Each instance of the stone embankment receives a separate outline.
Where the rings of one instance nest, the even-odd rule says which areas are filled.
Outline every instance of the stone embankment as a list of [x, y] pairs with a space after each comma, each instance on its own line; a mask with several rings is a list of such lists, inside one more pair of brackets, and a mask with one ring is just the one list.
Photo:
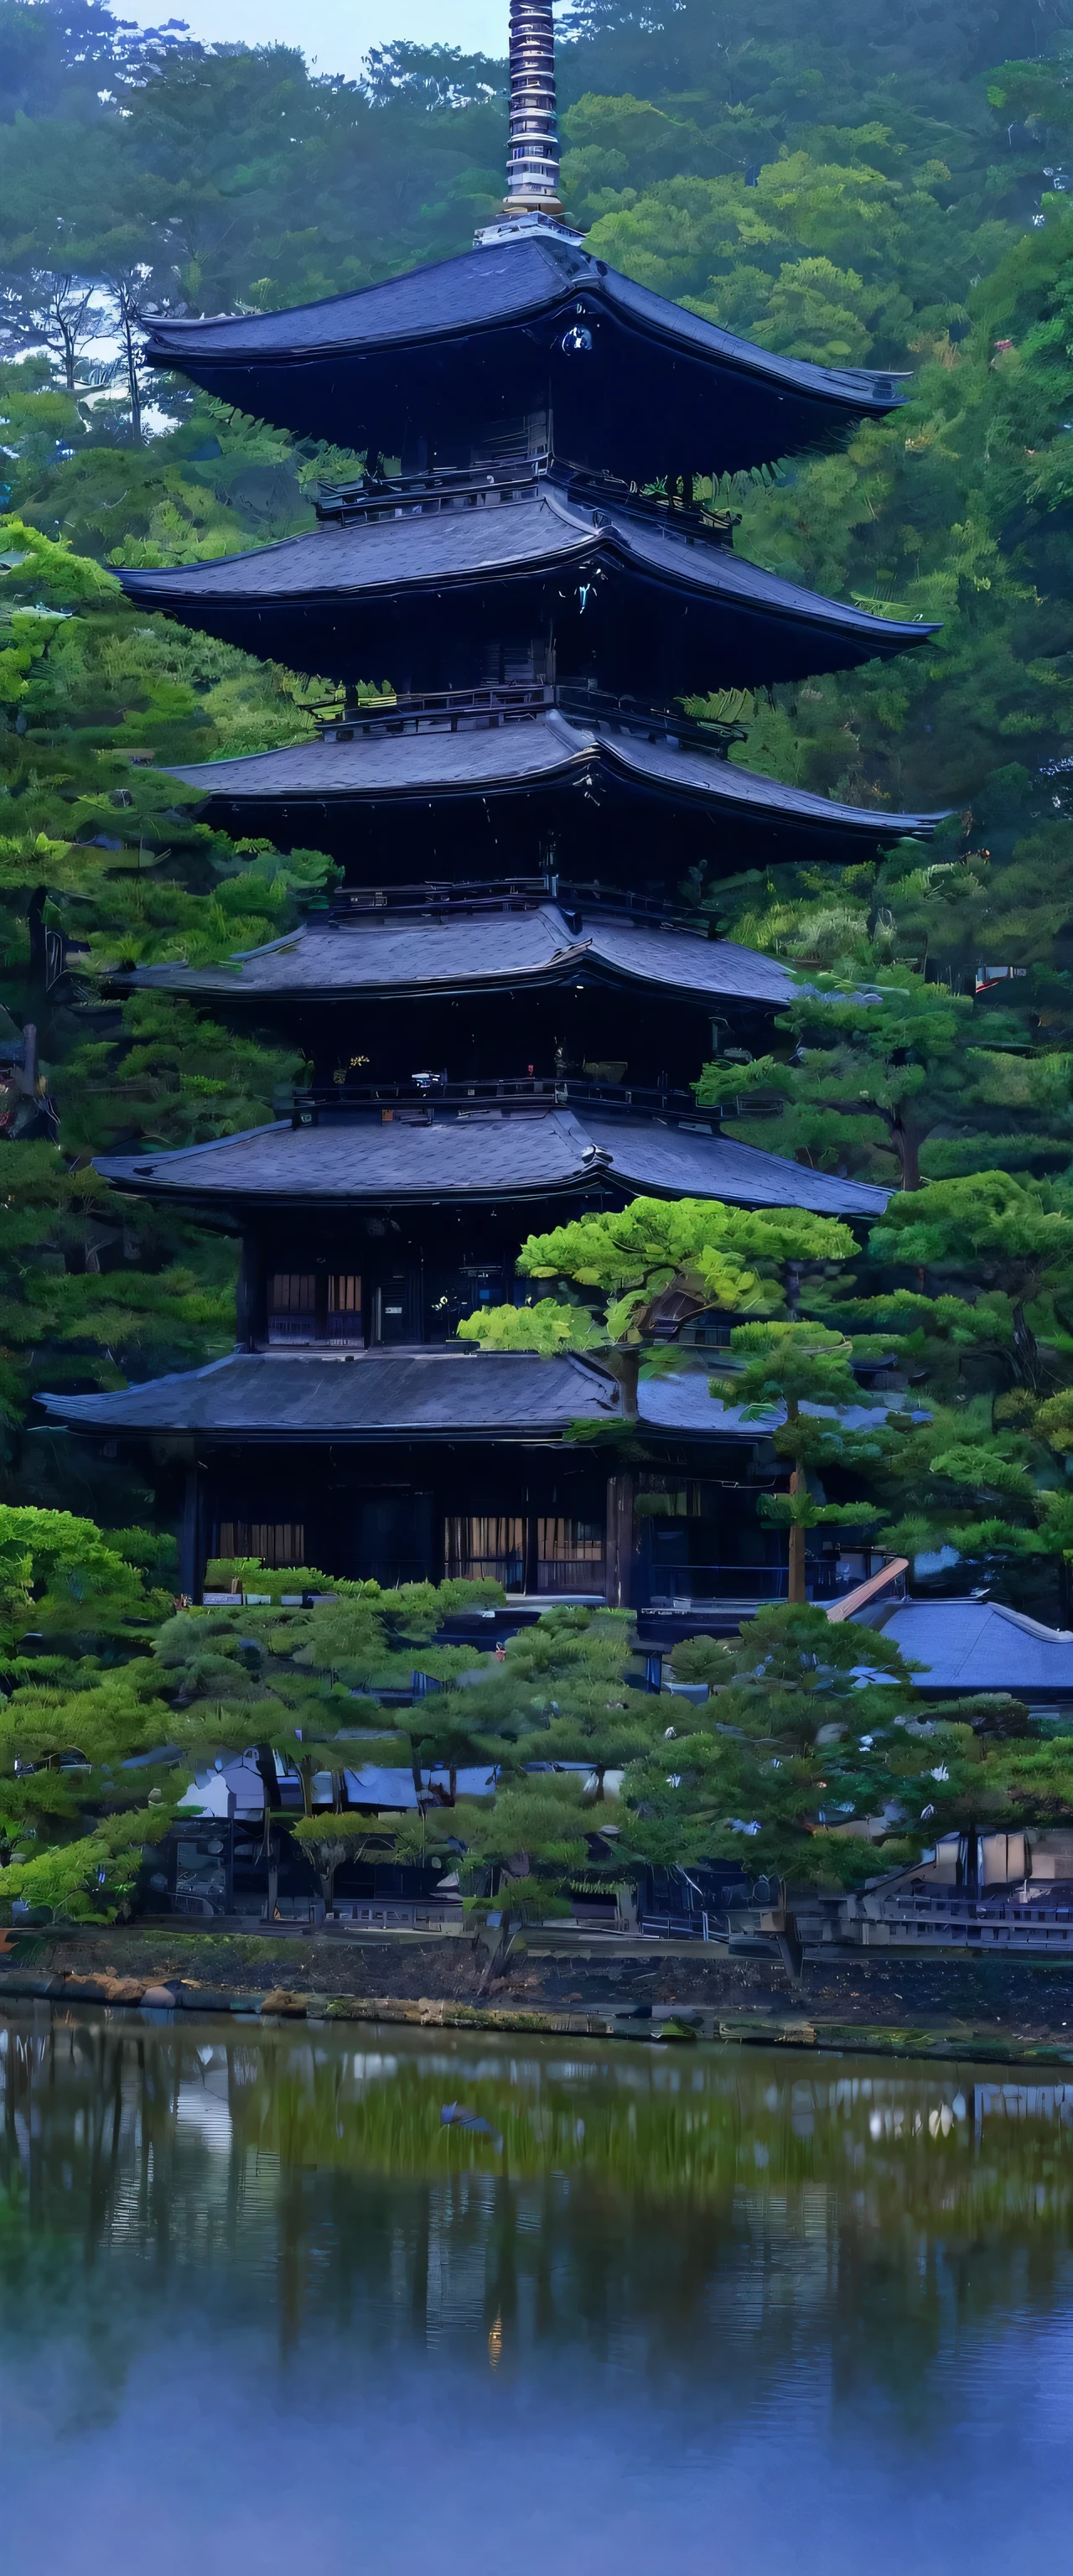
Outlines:
[[795, 1981], [773, 1959], [736, 1960], [715, 1949], [617, 1959], [608, 1951], [522, 1954], [506, 1976], [494, 1976], [469, 1942], [361, 1940], [301, 1933], [212, 1934], [131, 1927], [22, 1941], [0, 1964], [0, 2016], [8, 2002], [21, 2019], [27, 2006], [128, 2013], [137, 2019], [223, 2015], [249, 2022], [374, 2023], [574, 2035], [666, 2044], [705, 2041], [1015, 2064], [1073, 2065], [1073, 1967], [1065, 1962], [930, 1956], [924, 1959], [807, 1964]]

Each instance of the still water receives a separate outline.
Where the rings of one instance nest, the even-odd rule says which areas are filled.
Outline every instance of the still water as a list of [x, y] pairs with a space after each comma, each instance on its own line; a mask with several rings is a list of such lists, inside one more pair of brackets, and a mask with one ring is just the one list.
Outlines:
[[[863, 2056], [789, 2061], [785, 2053], [382, 2032], [91, 2023], [51, 2024], [32, 2010], [0, 2027], [0, 2448], [5, 2568], [54, 2576], [367, 2576], [634, 2576], [893, 2576], [1069, 2565], [1073, 2518], [1073, 2085], [990, 2082], [957, 2065], [902, 2071]], [[441, 2116], [454, 2103], [488, 2124], [476, 2130]]]

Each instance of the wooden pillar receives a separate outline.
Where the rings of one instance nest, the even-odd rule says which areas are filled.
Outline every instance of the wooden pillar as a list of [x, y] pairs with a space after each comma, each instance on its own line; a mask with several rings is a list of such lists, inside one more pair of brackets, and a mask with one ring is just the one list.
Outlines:
[[236, 1339], [240, 1347], [250, 1349], [265, 1335], [267, 1328], [264, 1310], [264, 1265], [262, 1247], [258, 1238], [247, 1236], [243, 1241], [236, 1300]]
[[606, 1559], [605, 1576], [607, 1601], [611, 1607], [628, 1608], [633, 1606], [635, 1545], [635, 1476], [631, 1469], [612, 1471], [607, 1481]]
[[179, 1534], [179, 1590], [192, 1602], [199, 1601], [203, 1587], [206, 1552], [205, 1547], [203, 1469], [195, 1457], [188, 1462]]
[[532, 1487], [526, 1496], [523, 1530], [524, 1563], [523, 1578], [525, 1595], [535, 1597], [539, 1591], [539, 1540], [538, 1515], [532, 1504]]

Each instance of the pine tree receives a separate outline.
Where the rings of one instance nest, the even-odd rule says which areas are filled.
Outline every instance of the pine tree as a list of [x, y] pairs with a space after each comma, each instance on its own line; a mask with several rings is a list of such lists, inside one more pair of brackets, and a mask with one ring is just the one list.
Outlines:
[[700, 1315], [713, 1310], [769, 1313], [783, 1306], [787, 1266], [808, 1261], [836, 1261], [853, 1250], [853, 1236], [843, 1224], [795, 1209], [747, 1211], [714, 1201], [637, 1199], [621, 1212], [598, 1213], [525, 1241], [516, 1265], [525, 1277], [556, 1280], [568, 1291], [598, 1290], [605, 1299], [602, 1316], [564, 1297], [541, 1299], [534, 1306], [486, 1308], [458, 1325], [459, 1336], [501, 1349], [597, 1350], [622, 1387], [623, 1418], [635, 1421], [640, 1368], [658, 1340], [671, 1340]]

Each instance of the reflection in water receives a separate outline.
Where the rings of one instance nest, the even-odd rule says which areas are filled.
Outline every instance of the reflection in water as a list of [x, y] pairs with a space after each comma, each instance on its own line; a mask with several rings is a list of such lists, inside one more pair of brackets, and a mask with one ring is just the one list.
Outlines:
[[[984, 2082], [957, 2067], [893, 2071], [878, 2060], [403, 2033], [168, 2027], [56, 2022], [29, 2014], [0, 2028], [0, 2405], [8, 2533], [57, 2576], [124, 2576], [150, 2556], [155, 2570], [291, 2572], [313, 2552], [378, 2576], [453, 2575], [492, 2545], [526, 2576], [554, 2549], [565, 2576], [594, 2576], [657, 2550], [690, 2576], [757, 2556], [768, 2576], [872, 2569], [1009, 2566], [1023, 2529], [1018, 2484], [1031, 2480], [1035, 2547], [1064, 2527], [1073, 2302], [1073, 2085]], [[441, 2118], [452, 2103], [488, 2127]]]

